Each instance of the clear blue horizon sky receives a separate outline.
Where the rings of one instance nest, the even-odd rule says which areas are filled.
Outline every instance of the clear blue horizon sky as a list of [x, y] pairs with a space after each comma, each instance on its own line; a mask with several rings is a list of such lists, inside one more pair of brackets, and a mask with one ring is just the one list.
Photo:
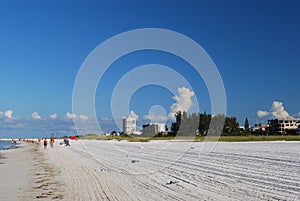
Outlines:
[[[21, 119], [31, 119], [33, 111], [39, 114], [36, 120], [44, 120], [54, 113], [61, 118], [65, 118], [67, 112], [72, 112], [72, 92], [77, 73], [85, 59], [93, 49], [106, 40], [120, 33], [134, 29], [147, 28], [160, 28], [172, 30], [181, 33], [194, 40], [205, 49], [217, 66], [225, 86], [227, 101], [227, 116], [236, 116], [242, 125], [247, 116], [251, 124], [262, 121], [256, 114], [258, 110], [270, 111], [274, 101], [282, 102], [285, 110], [292, 116], [298, 117], [300, 111], [298, 91], [300, 70], [300, 2], [296, 0], [240, 1], [236, 0], [190, 1], [169, 0], [139, 1], [106, 1], [30, 0], [26, 1], [16, 0], [1, 0], [0, 5], [0, 76], [0, 109], [1, 129], [2, 133], [10, 132], [14, 128], [14, 133], [22, 124]], [[194, 92], [200, 104], [200, 111], [210, 111], [210, 101], [207, 90], [202, 80], [194, 80], [191, 71], [185, 72], [186, 63], [171, 55], [148, 51], [139, 53], [130, 54], [114, 63], [107, 73], [102, 86], [97, 90], [96, 101], [97, 116], [101, 118], [111, 118], [110, 103], [110, 98], [114, 85], [123, 75], [134, 67], [151, 63], [155, 63], [173, 67], [183, 75], [188, 77], [194, 87]], [[141, 89], [135, 93], [130, 104], [130, 110], [134, 110], [140, 118], [148, 114], [149, 108], [153, 105], [161, 105], [168, 111], [173, 102], [172, 94], [162, 88], [149, 86]], [[18, 125], [12, 126], [12, 120], [7, 119], [10, 113], [3, 114], [9, 110], [13, 111], [12, 119], [18, 120]], [[157, 94], [157, 98], [151, 98], [152, 93]]]

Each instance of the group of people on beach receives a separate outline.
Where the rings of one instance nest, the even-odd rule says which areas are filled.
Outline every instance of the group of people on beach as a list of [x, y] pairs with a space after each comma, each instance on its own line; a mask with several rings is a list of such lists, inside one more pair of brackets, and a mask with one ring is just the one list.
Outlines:
[[[44, 138], [43, 142], [44, 148], [45, 149], [47, 149], [48, 142], [47, 138]], [[54, 137], [51, 137], [50, 140], [50, 147], [53, 148], [55, 140]], [[39, 137], [38, 141], [40, 142], [41, 140]]]
[[[39, 138], [37, 139], [39, 143], [42, 141], [44, 148], [45, 149], [47, 149], [48, 143], [48, 139], [46, 138]], [[70, 146], [70, 138], [68, 137], [64, 137], [63, 142], [60, 143], [60, 145]], [[21, 139], [20, 137], [19, 142], [25, 142], [29, 143], [29, 142], [33, 143], [37, 141], [33, 139], [29, 140], [30, 139]], [[54, 147], [55, 139], [54, 137], [50, 137], [49, 141], [51, 149], [52, 148]], [[13, 145], [17, 144], [17, 139], [16, 141], [13, 137], [11, 141]]]
[[[63, 140], [63, 141], [64, 142], [59, 144], [62, 145], [64, 143], [66, 146], [70, 146], [69, 140], [68, 136], [66, 139], [66, 136]], [[55, 138], [53, 137], [51, 137], [49, 141], [50, 141], [50, 147], [53, 148], [54, 146]], [[47, 149], [48, 143], [48, 142], [47, 138], [44, 138], [43, 141], [44, 149]], [[39, 138], [38, 141], [40, 142], [42, 139]]]
[[[20, 138], [18, 139], [19, 143], [24, 142], [31, 143], [29, 142], [34, 143], [34, 140], [32, 139], [28, 139], [22, 138], [24, 139]], [[17, 140], [13, 138], [12, 138], [11, 142], [13, 143], [11, 144], [17, 144]]]

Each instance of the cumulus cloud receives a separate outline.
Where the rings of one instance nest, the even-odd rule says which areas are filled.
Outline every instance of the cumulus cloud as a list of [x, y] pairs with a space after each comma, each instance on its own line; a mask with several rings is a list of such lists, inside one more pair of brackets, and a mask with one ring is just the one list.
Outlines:
[[50, 114], [49, 117], [52, 119], [56, 119], [58, 117], [56, 113], [52, 113], [54, 114]]
[[73, 121], [69, 121], [64, 118], [60, 119], [55, 120], [57, 121], [52, 121], [45, 119], [45, 121], [37, 121], [36, 119], [25, 117], [20, 117], [18, 118], [12, 118], [10, 119], [0, 118], [0, 132], [3, 133], [8, 133], [7, 136], [18, 136], [23, 137], [27, 136], [30, 137], [37, 137], [37, 136], [41, 137], [48, 136], [50, 131], [58, 134], [58, 136], [73, 133], [76, 131], [73, 129], [71, 129], [75, 126]]
[[67, 112], [66, 114], [66, 118], [69, 119], [77, 120], [86, 121], [88, 120], [88, 116], [82, 114], [78, 115], [77, 115], [73, 113]]
[[33, 112], [32, 114], [32, 118], [35, 119], [41, 119], [41, 117], [37, 112]]
[[176, 102], [171, 105], [171, 111], [168, 117], [173, 119], [175, 116], [176, 112], [181, 111], [188, 111], [192, 105], [192, 99], [190, 99], [194, 96], [194, 92], [187, 88], [183, 87], [179, 87], [178, 90], [178, 96], [174, 95], [176, 96], [172, 97]]
[[298, 111], [297, 116], [300, 117], [300, 112], [299, 113]]
[[168, 118], [164, 115], [158, 114], [153, 113], [155, 112], [150, 112], [149, 115], [144, 115], [144, 119], [146, 120], [150, 120], [151, 122], [160, 123], [164, 123], [167, 119]]
[[257, 112], [257, 116], [260, 118], [262, 118], [270, 114], [268, 113], [270, 112], [260, 110], [258, 111]]
[[134, 118], [137, 120], [139, 117], [134, 111], [131, 111], [129, 115], [129, 117]]
[[8, 118], [12, 118], [13, 111], [12, 110], [8, 110], [4, 112], [4, 116]]
[[273, 101], [272, 106], [270, 110], [271, 111], [263, 111], [261, 110], [257, 111], [257, 116], [261, 118], [262, 118], [268, 115], [272, 115], [272, 118], [281, 119], [285, 119], [291, 117], [287, 111], [285, 109], [283, 105], [283, 102], [275, 101]]
[[[0, 132], [8, 135], [6, 136], [19, 136], [23, 137], [27, 136], [31, 137], [36, 136], [48, 136], [50, 132], [57, 133], [57, 136], [69, 134], [76, 134], [77, 130], [75, 128], [74, 121], [70, 121], [75, 119], [84, 126], [86, 127], [86, 132], [81, 134], [94, 133], [91, 131], [96, 131], [93, 126], [96, 125], [98, 126], [98, 122], [96, 124], [90, 121], [86, 115], [77, 115], [70, 113], [66, 113], [66, 117], [59, 118], [59, 116], [55, 113], [49, 115], [50, 118], [42, 118], [38, 112], [33, 112], [30, 117], [14, 117], [12, 109], [5, 112], [1, 112], [2, 115], [0, 119]], [[111, 130], [111, 123], [109, 123], [105, 129], [107, 132]], [[38, 121], [39, 118], [43, 121]]]
[[66, 118], [69, 119], [76, 119], [77, 117], [77, 115], [69, 112], [66, 113]]
[[0, 116], [4, 115], [3, 114], [2, 110], [1, 112], [0, 110]]
[[83, 121], [87, 121], [88, 119], [89, 118], [85, 115], [79, 115], [79, 119]]
[[275, 119], [276, 118], [280, 119], [282, 118], [286, 118], [290, 117], [289, 113], [284, 109], [283, 103], [278, 101], [274, 101], [272, 105], [271, 112], [271, 113]]

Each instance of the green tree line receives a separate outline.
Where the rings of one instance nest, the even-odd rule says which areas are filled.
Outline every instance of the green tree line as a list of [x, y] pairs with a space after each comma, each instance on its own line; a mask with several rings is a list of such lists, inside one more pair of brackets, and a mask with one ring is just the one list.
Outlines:
[[[185, 112], [178, 111], [175, 115], [176, 121], [171, 124], [171, 133], [168, 135], [179, 136], [194, 136], [196, 135], [201, 136], [212, 135], [210, 136], [217, 135], [236, 135], [247, 134], [239, 128], [239, 124], [236, 117], [227, 117], [223, 115], [212, 115], [205, 112], [203, 114], [197, 113], [188, 114], [184, 111]], [[248, 124], [248, 119], [247, 122]]]

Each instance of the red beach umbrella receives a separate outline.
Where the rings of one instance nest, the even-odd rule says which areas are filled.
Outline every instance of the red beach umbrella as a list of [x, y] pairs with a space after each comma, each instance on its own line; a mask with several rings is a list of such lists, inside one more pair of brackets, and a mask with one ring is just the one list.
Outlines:
[[77, 136], [70, 136], [69, 139], [72, 140], [79, 140], [75, 137]]

